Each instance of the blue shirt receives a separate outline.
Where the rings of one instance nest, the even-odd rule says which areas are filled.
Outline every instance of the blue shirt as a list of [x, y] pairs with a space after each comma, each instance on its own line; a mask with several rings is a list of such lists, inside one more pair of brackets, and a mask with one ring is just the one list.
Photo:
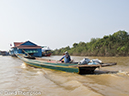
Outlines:
[[67, 58], [65, 54], [60, 60], [60, 62], [63, 58], [64, 59], [64, 63], [68, 63], [72, 60], [71, 59], [69, 55]]

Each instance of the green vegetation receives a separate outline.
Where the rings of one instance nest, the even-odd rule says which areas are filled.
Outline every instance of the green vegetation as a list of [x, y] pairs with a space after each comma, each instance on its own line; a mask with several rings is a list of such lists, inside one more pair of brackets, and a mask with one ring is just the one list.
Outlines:
[[53, 55], [61, 55], [66, 51], [68, 51], [70, 55], [86, 56], [129, 56], [129, 34], [125, 31], [121, 31], [121, 30], [117, 32], [112, 35], [106, 36], [105, 36], [102, 38], [92, 38], [90, 42], [85, 43], [85, 42], [74, 43], [72, 48], [71, 48], [68, 46], [64, 48], [57, 49], [53, 51]]

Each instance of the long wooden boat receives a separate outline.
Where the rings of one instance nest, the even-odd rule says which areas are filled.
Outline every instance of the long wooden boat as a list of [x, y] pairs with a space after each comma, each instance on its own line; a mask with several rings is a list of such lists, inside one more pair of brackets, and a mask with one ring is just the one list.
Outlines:
[[64, 63], [53, 61], [40, 58], [41, 59], [37, 58], [26, 58], [19, 55], [16, 56], [19, 58], [25, 63], [30, 66], [36, 67], [39, 68], [46, 68], [62, 71], [75, 73], [84, 74], [89, 74], [94, 73], [94, 71], [96, 68], [115, 65], [118, 63], [104, 63], [100, 64], [86, 65], [78, 65], [78, 62], [66, 63]]

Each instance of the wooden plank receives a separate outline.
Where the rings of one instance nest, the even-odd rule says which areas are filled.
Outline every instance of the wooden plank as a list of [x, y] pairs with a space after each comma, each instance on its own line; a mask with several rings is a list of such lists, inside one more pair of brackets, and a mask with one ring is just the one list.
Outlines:
[[103, 63], [103, 64], [91, 65], [81, 65], [69, 66], [70, 67], [105, 67], [110, 66], [117, 65], [117, 63]]
[[117, 65], [117, 63], [103, 63], [105, 64], [101, 64], [101, 68], [102, 67], [110, 66]]
[[101, 67], [101, 65], [99, 64], [95, 65], [81, 65], [69, 66], [70, 67]]

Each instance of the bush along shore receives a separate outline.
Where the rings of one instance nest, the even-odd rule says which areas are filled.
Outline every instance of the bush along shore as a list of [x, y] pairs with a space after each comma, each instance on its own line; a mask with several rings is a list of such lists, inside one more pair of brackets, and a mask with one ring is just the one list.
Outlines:
[[68, 51], [70, 55], [79, 56], [129, 56], [129, 34], [125, 31], [121, 31], [121, 30], [119, 31], [114, 33], [113, 35], [105, 36], [102, 38], [92, 38], [90, 42], [85, 43], [85, 42], [74, 43], [72, 48], [71, 49], [68, 45], [67, 47], [53, 50], [53, 55], [61, 55], [66, 51]]

